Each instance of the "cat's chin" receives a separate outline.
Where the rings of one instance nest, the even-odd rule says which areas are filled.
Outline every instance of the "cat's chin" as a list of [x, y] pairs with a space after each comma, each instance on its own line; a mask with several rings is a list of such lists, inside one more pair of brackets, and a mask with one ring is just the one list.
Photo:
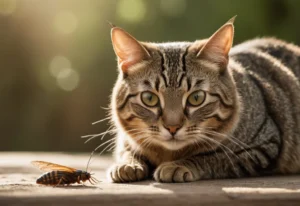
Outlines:
[[161, 141], [159, 143], [160, 145], [169, 150], [177, 150], [181, 149], [189, 144], [188, 141], [187, 141], [172, 139], [173, 140]]

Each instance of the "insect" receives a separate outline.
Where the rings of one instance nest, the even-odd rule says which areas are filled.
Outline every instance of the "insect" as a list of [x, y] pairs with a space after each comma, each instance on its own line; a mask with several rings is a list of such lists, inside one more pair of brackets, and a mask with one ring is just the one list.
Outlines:
[[50, 185], [56, 185], [54, 186], [63, 185], [68, 185], [76, 183], [80, 184], [82, 181], [82, 183], [88, 180], [92, 185], [93, 185], [99, 182], [96, 178], [95, 178], [91, 176], [93, 175], [86, 171], [76, 169], [53, 163], [42, 161], [32, 161], [31, 163], [38, 168], [43, 171], [46, 171], [46, 173], [42, 174], [36, 181], [37, 184]]

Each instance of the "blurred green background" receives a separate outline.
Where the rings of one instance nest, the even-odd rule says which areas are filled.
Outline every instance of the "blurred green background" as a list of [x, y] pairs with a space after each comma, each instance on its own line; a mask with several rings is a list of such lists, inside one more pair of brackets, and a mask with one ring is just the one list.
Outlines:
[[0, 130], [1, 134], [0, 151], [65, 151], [71, 152], [84, 151], [89, 152], [102, 142], [98, 137], [86, 144], [79, 136], [103, 132], [108, 127], [106, 121], [92, 126], [91, 123], [105, 117], [106, 111], [100, 107], [108, 107], [109, 97], [117, 75], [115, 56], [110, 42], [110, 28], [106, 21], [110, 21], [126, 30], [140, 40], [156, 42], [169, 41], [192, 41], [207, 37], [234, 15], [238, 15], [235, 25], [235, 44], [251, 38], [265, 36], [275, 36], [300, 45], [300, 1], [296, 0], [156, 0], [0, 0]]

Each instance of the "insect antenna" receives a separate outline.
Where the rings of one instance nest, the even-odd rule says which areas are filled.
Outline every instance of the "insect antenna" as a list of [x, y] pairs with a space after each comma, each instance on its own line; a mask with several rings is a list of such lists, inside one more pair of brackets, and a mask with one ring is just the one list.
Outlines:
[[89, 158], [85, 172], [86, 171], [87, 171], [92, 157], [95, 151], [96, 150], [93, 150]]

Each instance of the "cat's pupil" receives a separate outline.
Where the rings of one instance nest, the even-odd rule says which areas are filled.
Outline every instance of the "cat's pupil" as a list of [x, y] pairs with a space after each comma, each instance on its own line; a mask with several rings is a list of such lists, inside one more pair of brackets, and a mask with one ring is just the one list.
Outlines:
[[196, 95], [194, 95], [194, 98], [197, 103], [199, 97], [196, 93]]
[[148, 99], [150, 103], [152, 99], [152, 95], [150, 94], [149, 93], [148, 98]]

